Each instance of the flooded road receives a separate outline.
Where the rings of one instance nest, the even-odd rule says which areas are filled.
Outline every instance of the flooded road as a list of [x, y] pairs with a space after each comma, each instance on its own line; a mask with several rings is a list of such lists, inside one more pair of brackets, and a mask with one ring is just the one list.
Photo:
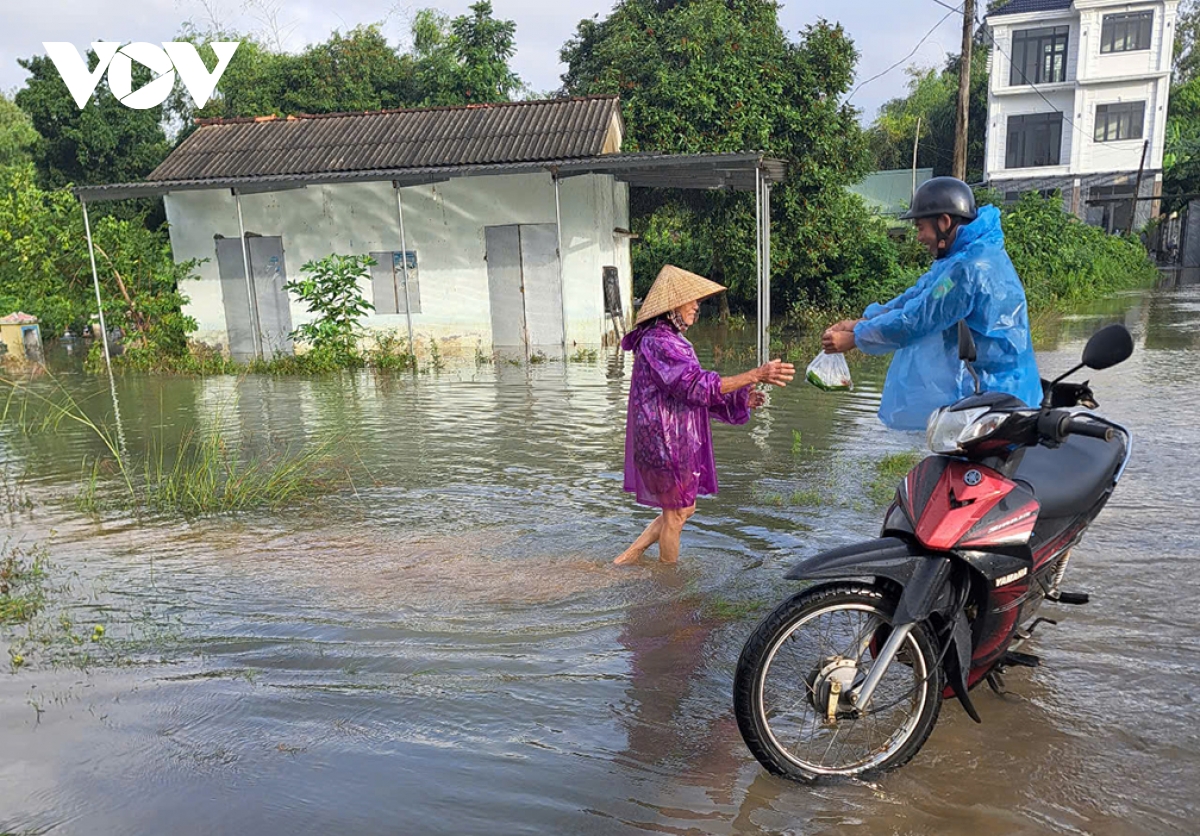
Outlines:
[[[881, 513], [866, 489], [883, 454], [921, 448], [922, 437], [885, 431], [874, 417], [882, 368], [859, 366], [855, 393], [834, 396], [800, 384], [778, 393], [748, 427], [714, 427], [721, 495], [702, 502], [684, 537], [680, 568], [608, 565], [653, 516], [620, 491], [628, 362], [471, 367], [415, 377], [118, 379], [118, 395], [130, 450], [215, 424], [248, 447], [310, 444], [337, 437], [354, 484], [298, 509], [193, 519], [82, 514], [74, 505], [83, 460], [104, 450], [85, 428], [62, 426], [55, 434], [0, 431], [0, 496], [29, 496], [0, 508], [11, 537], [45, 546], [72, 624], [107, 626], [91, 665], [31, 664], [10, 672], [5, 644], [26, 628], [6, 628], [0, 647], [0, 834], [601, 833], [742, 834], [773, 833], [1195, 833], [1200, 809], [1200, 622], [1195, 613], [1199, 556], [1200, 287], [1184, 285], [1118, 299], [1101, 315], [1067, 319], [1039, 360], [1048, 377], [1074, 366], [1087, 336], [1106, 321], [1122, 320], [1135, 332], [1136, 355], [1121, 367], [1089, 375], [1103, 411], [1135, 432], [1134, 457], [1117, 493], [1074, 556], [1066, 587], [1091, 592], [1091, 606], [1059, 609], [1027, 648], [1044, 658], [1044, 668], [1011, 672], [1007, 698], [977, 689], [980, 727], [949, 701], [928, 744], [908, 767], [875, 781], [800, 786], [765, 775], [742, 745], [731, 711], [732, 673], [742, 643], [762, 615], [795, 589], [781, 575], [799, 557], [876, 534]], [[67, 363], [57, 380], [102, 413], [108, 383], [71, 372]], [[701, 358], [730, 373], [746, 366], [713, 351], [729, 337], [696, 332]]]

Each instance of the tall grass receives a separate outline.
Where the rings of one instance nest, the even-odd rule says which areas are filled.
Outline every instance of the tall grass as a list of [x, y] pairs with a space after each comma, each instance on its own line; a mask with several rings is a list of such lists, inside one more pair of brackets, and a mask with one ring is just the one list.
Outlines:
[[185, 433], [172, 457], [168, 458], [165, 444], [156, 444], [144, 463], [141, 484], [141, 505], [160, 512], [178, 512], [188, 516], [238, 511], [261, 507], [278, 508], [338, 489], [348, 481], [348, 473], [340, 468], [331, 454], [335, 444], [331, 441], [297, 451], [288, 448], [269, 454], [242, 454], [218, 429], [201, 434], [191, 430]]
[[26, 432], [58, 428], [66, 421], [83, 426], [100, 441], [108, 453], [82, 462], [76, 505], [80, 510], [94, 514], [109, 507], [138, 512], [178, 513], [187, 516], [243, 511], [263, 507], [277, 509], [354, 485], [349, 469], [334, 454], [340, 440], [330, 439], [312, 446], [275, 448], [264, 452], [231, 441], [221, 429], [220, 411], [211, 428], [186, 430], [177, 444], [169, 444], [163, 435], [149, 439], [145, 452], [135, 456], [119, 446], [109, 428], [92, 419], [70, 393], [60, 386], [54, 398], [0, 378], [10, 389], [0, 420]]

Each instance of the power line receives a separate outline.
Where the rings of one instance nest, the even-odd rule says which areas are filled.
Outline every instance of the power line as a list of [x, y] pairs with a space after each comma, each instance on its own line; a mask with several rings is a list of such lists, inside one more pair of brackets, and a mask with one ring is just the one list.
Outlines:
[[853, 98], [857, 91], [867, 84], [889, 73], [909, 60], [943, 23], [952, 15], [962, 11], [962, 5], [950, 11], [931, 28], [917, 44], [909, 54], [883, 71], [861, 82], [854, 88], [846, 99], [844, 104], [848, 104]]

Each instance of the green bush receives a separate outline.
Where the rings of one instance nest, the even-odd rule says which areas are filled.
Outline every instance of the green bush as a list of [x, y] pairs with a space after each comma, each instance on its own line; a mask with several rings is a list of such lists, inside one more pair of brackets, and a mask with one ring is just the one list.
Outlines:
[[1035, 193], [1027, 193], [1014, 205], [1002, 210], [1002, 225], [1005, 233], [1007, 250], [1025, 286], [1031, 310], [1036, 311], [1062, 304], [1072, 304], [1099, 298], [1114, 292], [1146, 285], [1154, 281], [1157, 271], [1140, 241], [1132, 237], [1112, 235], [1097, 227], [1087, 225], [1064, 210], [1059, 196], [1044, 198]]
[[361, 364], [356, 335], [361, 318], [374, 307], [363, 295], [359, 284], [369, 278], [369, 267], [376, 264], [370, 256], [332, 254], [324, 258], [308, 262], [301, 269], [305, 276], [287, 283], [285, 288], [306, 304], [315, 318], [293, 330], [291, 337], [309, 344], [315, 356], [306, 361], [317, 365], [350, 366]]

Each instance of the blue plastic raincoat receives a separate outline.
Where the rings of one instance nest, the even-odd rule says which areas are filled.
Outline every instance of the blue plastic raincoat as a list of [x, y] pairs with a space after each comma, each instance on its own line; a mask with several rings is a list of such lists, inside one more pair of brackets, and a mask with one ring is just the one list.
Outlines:
[[1025, 291], [1004, 248], [999, 209], [990, 205], [981, 208], [975, 221], [960, 227], [947, 256], [938, 260], [909, 290], [885, 304], [871, 304], [854, 330], [856, 346], [868, 355], [895, 352], [886, 380], [878, 417], [894, 429], [924, 429], [931, 412], [973, 393], [973, 382], [957, 355], [957, 323], [965, 318], [977, 344], [976, 368], [983, 391], [1008, 392], [1034, 407], [1042, 400], [1041, 383], [1031, 339]]

